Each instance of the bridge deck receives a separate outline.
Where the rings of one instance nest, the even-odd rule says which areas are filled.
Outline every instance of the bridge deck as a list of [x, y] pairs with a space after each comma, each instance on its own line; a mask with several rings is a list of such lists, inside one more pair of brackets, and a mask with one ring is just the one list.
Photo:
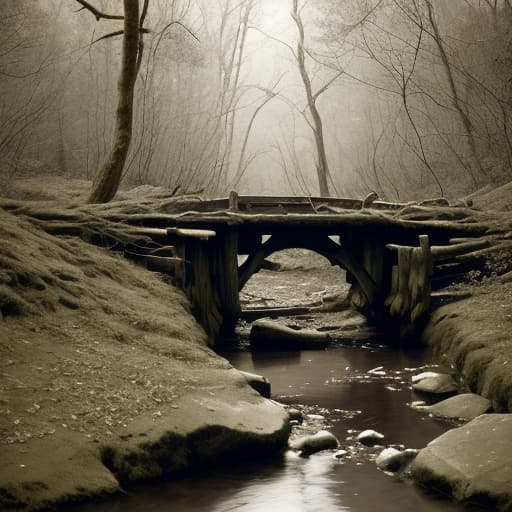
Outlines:
[[427, 234], [436, 242], [445, 242], [454, 237], [481, 236], [486, 232], [487, 227], [479, 224], [465, 224], [443, 221], [411, 221], [398, 219], [389, 214], [365, 210], [361, 212], [347, 211], [340, 213], [313, 213], [309, 214], [299, 213], [282, 213], [256, 214], [225, 212], [205, 213], [189, 212], [170, 219], [174, 226], [182, 228], [220, 230], [229, 227], [238, 227], [241, 233], [254, 234], [280, 234], [292, 230], [312, 230], [316, 233], [323, 235], [341, 235], [346, 232], [357, 233], [362, 236], [384, 238], [395, 243], [410, 243], [417, 242], [417, 237], [422, 234]]

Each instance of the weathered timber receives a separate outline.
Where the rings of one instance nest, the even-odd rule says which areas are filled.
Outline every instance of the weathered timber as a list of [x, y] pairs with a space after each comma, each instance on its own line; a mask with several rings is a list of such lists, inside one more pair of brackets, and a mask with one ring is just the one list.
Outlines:
[[482, 249], [490, 246], [491, 242], [486, 239], [479, 239], [477, 240], [457, 243], [446, 246], [438, 246], [432, 248], [432, 255], [435, 263], [452, 260], [456, 256], [473, 252], [473, 251]]
[[211, 344], [213, 344], [219, 335], [224, 321], [221, 301], [212, 270], [211, 265], [211, 241], [190, 238], [184, 247], [184, 251], [190, 264], [190, 272], [185, 272], [184, 285], [184, 289], [191, 303], [193, 312], [200, 323], [209, 335]]
[[229, 330], [235, 326], [240, 314], [240, 310], [238, 264], [238, 230], [233, 228], [229, 228], [218, 234], [214, 241], [211, 254], [211, 263], [213, 270], [213, 277], [220, 296], [221, 304], [221, 311], [224, 318], [223, 327]]
[[258, 350], [317, 350], [324, 349], [331, 340], [328, 334], [313, 330], [295, 330], [272, 321], [266, 320], [258, 320], [253, 325], [251, 329], [250, 336], [251, 347]]
[[417, 327], [425, 319], [429, 312], [431, 296], [431, 278], [433, 271], [433, 261], [428, 236], [423, 235], [419, 237], [420, 247], [400, 246], [389, 244], [385, 247], [397, 255], [397, 264], [392, 267], [392, 275], [390, 292], [384, 303], [389, 309], [390, 318], [396, 318], [399, 322], [401, 336], [405, 338], [414, 333]]
[[320, 302], [302, 306], [278, 307], [257, 307], [245, 308], [241, 310], [240, 317], [242, 319], [251, 322], [263, 318], [276, 318], [280, 317], [304, 315], [314, 311], [318, 311], [321, 304]]
[[400, 244], [407, 244], [411, 245], [417, 241], [417, 237], [422, 234], [428, 234], [432, 241], [447, 243], [452, 237], [482, 236], [487, 232], [488, 226], [481, 224], [464, 224], [448, 221], [413, 221], [397, 219], [386, 215], [374, 212], [366, 213], [353, 212], [341, 214], [289, 214], [285, 215], [275, 214], [249, 214], [225, 212], [221, 214], [185, 214], [175, 218], [176, 226], [184, 228], [198, 228], [216, 230], [223, 226], [237, 226], [243, 228], [243, 233], [265, 235], [288, 233], [292, 230], [314, 229], [317, 235], [334, 235], [349, 232], [359, 232], [369, 238], [384, 231], [388, 240]]
[[173, 236], [189, 238], [196, 238], [202, 240], [207, 240], [211, 238], [216, 236], [216, 232], [214, 230], [198, 229], [174, 228], [167, 228], [167, 233], [168, 237], [172, 238]]
[[178, 267], [182, 268], [186, 263], [183, 259], [175, 257], [165, 257], [150, 255], [146, 255], [144, 258], [147, 269], [154, 272], [158, 272], [166, 274], [172, 276], [176, 275], [176, 271]]

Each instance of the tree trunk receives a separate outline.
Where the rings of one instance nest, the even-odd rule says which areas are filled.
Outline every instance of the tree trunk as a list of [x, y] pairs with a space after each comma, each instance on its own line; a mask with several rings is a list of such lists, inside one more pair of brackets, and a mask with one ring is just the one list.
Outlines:
[[115, 142], [109, 158], [95, 177], [92, 190], [89, 199], [89, 203], [104, 203], [110, 201], [116, 193], [121, 179], [122, 173], [129, 149], [132, 136], [134, 88], [137, 74], [137, 62], [139, 39], [139, 5], [138, 0], [124, 0], [124, 31], [122, 55], [122, 64], [118, 88], [119, 94], [117, 112]]
[[305, 55], [305, 33], [303, 24], [298, 5], [298, 0], [293, 1], [292, 17], [297, 27], [299, 34], [299, 38], [297, 44], [297, 62], [306, 93], [308, 109], [312, 118], [312, 123], [311, 127], [313, 131], [317, 153], [317, 163], [316, 163], [320, 194], [323, 198], [331, 196], [328, 183], [329, 170], [324, 138], [322, 121], [321, 116], [316, 105], [316, 95], [313, 93], [311, 80], [306, 68]]
[[468, 145], [480, 175], [480, 180], [485, 173], [478, 152], [474, 135], [474, 127], [468, 115], [461, 104], [450, 62], [447, 54], [445, 48], [434, 13], [433, 6], [429, 0], [426, 3], [428, 11], [429, 20], [433, 30], [435, 43], [438, 48], [447, 79], [451, 94], [452, 103], [459, 116], [467, 137]]

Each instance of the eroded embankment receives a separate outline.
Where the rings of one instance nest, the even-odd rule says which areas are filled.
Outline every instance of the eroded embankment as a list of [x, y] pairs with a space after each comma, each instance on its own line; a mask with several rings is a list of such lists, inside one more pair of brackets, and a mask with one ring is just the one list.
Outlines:
[[205, 334], [193, 318], [184, 294], [162, 279], [108, 251], [97, 248], [74, 237], [53, 237], [21, 217], [0, 210], [0, 462], [0, 510], [41, 510], [55, 505], [117, 493], [124, 484], [163, 478], [229, 457], [244, 457], [278, 451], [286, 445], [289, 429], [287, 415], [283, 408], [262, 398], [248, 386], [243, 376], [209, 348]]
[[506, 283], [495, 280], [484, 285], [468, 287], [472, 292], [471, 297], [443, 306], [436, 310], [423, 334], [423, 341], [432, 347], [436, 357], [453, 366], [460, 376], [463, 388], [479, 394], [491, 400], [495, 412], [512, 412], [512, 283]]
[[2, 449], [2, 470], [0, 474], [0, 510], [42, 510], [75, 502], [102, 498], [119, 492], [121, 487], [137, 483], [167, 479], [199, 469], [205, 464], [209, 466], [228, 460], [241, 460], [279, 453], [287, 443], [289, 428], [287, 413], [279, 406], [267, 400], [263, 400], [245, 386], [235, 371], [220, 376], [225, 383], [216, 393], [205, 390], [184, 397], [171, 406], [163, 407], [157, 419], [150, 415], [142, 415], [121, 434], [112, 436], [112, 440], [105, 443], [90, 443], [79, 433], [62, 429], [53, 436], [35, 440], [22, 447], [15, 444]]

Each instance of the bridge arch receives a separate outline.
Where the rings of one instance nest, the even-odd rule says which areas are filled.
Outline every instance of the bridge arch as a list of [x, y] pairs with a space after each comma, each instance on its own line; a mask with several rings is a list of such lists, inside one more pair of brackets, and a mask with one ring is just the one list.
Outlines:
[[265, 259], [274, 253], [282, 250], [295, 248], [306, 249], [319, 254], [327, 259], [332, 265], [336, 265], [349, 272], [356, 280], [365, 296], [368, 303], [372, 303], [378, 291], [376, 284], [365, 269], [362, 263], [357, 261], [342, 245], [336, 242], [330, 237], [326, 235], [320, 236], [310, 234], [306, 236], [298, 234], [285, 235], [273, 235], [267, 240], [262, 242], [249, 253], [247, 259], [239, 267], [239, 290], [242, 290], [252, 275], [259, 271]]

